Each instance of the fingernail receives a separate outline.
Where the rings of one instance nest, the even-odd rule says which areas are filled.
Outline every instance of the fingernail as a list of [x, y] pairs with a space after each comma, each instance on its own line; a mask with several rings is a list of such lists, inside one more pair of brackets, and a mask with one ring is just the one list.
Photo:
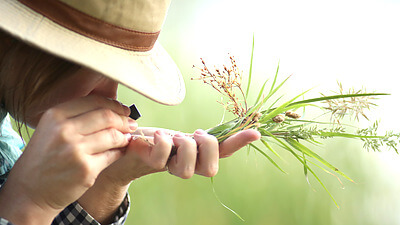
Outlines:
[[195, 134], [198, 135], [206, 135], [207, 133], [207, 132], [201, 129], [199, 129], [195, 131]]
[[160, 142], [161, 141], [169, 141], [171, 144], [171, 146], [173, 142], [171, 136], [166, 132], [162, 130], [158, 130], [155, 132], [154, 139], [154, 143], [156, 144]]
[[154, 133], [157, 135], [161, 137], [166, 137], [167, 135], [167, 133], [161, 130], [158, 130]]
[[129, 129], [133, 132], [134, 130], [135, 132], [138, 127], [138, 125], [136, 121], [130, 118], [128, 118]]
[[122, 106], [123, 109], [125, 114], [128, 115], [130, 114], [130, 110], [128, 106], [125, 105], [119, 101], [115, 99], [109, 99], [117, 103]]
[[128, 142], [132, 140], [132, 135], [133, 134], [128, 133], [124, 134]]
[[178, 132], [179, 133], [174, 134], [174, 137], [181, 138], [186, 136], [182, 133]]
[[121, 103], [122, 106], [126, 115], [130, 115], [131, 111], [129, 107]]

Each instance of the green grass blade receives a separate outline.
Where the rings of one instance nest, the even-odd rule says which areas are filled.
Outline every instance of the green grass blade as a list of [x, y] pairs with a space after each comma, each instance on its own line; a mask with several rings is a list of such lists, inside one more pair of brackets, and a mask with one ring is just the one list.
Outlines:
[[333, 171], [339, 174], [345, 178], [352, 182], [354, 182], [352, 179], [342, 172], [340, 170], [329, 163], [324, 159], [307, 147], [303, 145], [297, 141], [291, 138], [287, 138], [286, 140], [292, 147], [301, 152], [304, 153], [310, 157], [311, 157], [322, 163], [324, 165]]
[[207, 133], [215, 136], [218, 137], [221, 135], [222, 135], [227, 132], [228, 132], [233, 129], [239, 124], [242, 123], [238, 120], [234, 119], [234, 120], [229, 121], [225, 123], [219, 125], [215, 127], [211, 128], [207, 130]]
[[347, 133], [333, 132], [319, 132], [318, 136], [327, 137], [336, 137], [353, 138], [360, 138], [377, 139], [382, 139], [386, 137], [384, 136], [373, 136], [375, 135], [370, 136], [360, 135]]
[[252, 75], [253, 62], [254, 48], [255, 43], [254, 34], [253, 35], [252, 47], [251, 58], [249, 72], [248, 78], [248, 82], [247, 87], [246, 94], [245, 98], [247, 99], [250, 88]]
[[244, 222], [245, 220], [237, 213], [222, 202], [218, 196], [214, 187], [214, 180], [212, 176], [210, 179], [211, 180], [211, 184], [214, 195], [218, 202], [225, 208], [231, 212], [238, 218]]
[[280, 62], [278, 62], [278, 64], [275, 76], [274, 75], [274, 80], [271, 86], [271, 87], [270, 91], [268, 95], [271, 96], [273, 95], [274, 86], [275, 86], [277, 80], [279, 69]]
[[280, 167], [279, 166], [274, 160], [263, 151], [259, 148], [253, 144], [252, 143], [248, 144], [255, 149], [265, 157], [278, 169], [282, 172], [286, 174], [288, 174]]
[[290, 77], [289, 75], [285, 80], [280, 83], [275, 89], [271, 90], [269, 94], [267, 95], [266, 99], [268, 99], [274, 95], [287, 81]]
[[283, 158], [272, 148], [264, 138], [261, 138], [260, 140], [267, 149], [268, 149], [281, 160], [283, 160]]
[[255, 106], [256, 105], [258, 104], [263, 93], [266, 85], [269, 79], [267, 79], [264, 83], [261, 89], [255, 102]]
[[389, 95], [391, 94], [383, 93], [364, 93], [360, 94], [351, 94], [337, 95], [323, 96], [323, 97], [307, 99], [291, 103], [291, 105], [289, 106], [296, 105], [306, 103], [318, 102], [328, 100], [346, 98], [356, 97], [371, 96], [376, 96]]
[[311, 168], [307, 165], [306, 161], [303, 161], [296, 153], [291, 150], [292, 151], [290, 151], [297, 160], [302, 163], [306, 170], [311, 173], [318, 182], [328, 194], [336, 206], [338, 209], [339, 207], [339, 206], [333, 196], [329, 191], [325, 185], [324, 185], [322, 181]]
[[280, 106], [271, 111], [272, 112], [266, 113], [264, 114], [259, 121], [260, 123], [264, 123], [279, 114], [286, 111], [288, 106], [295, 100], [301, 96], [302, 96], [310, 90], [308, 90], [300, 94], [288, 101], [284, 103]]
[[304, 161], [287, 145], [283, 142], [267, 131], [265, 131], [267, 135], [268, 135], [279, 143], [280, 143], [282, 147], [290, 152], [297, 160], [303, 164], [303, 166], [307, 168], [307, 169], [315, 178], [328, 194], [335, 204], [338, 209], [339, 207], [339, 206], [336, 201], [332, 195], [320, 179], [311, 168], [307, 165], [305, 161]]
[[[254, 107], [252, 111], [254, 112], [254, 110], [259, 109], [266, 103], [268, 99], [274, 95], [283, 85], [290, 77], [290, 76], [286, 78], [283, 82], [280, 83], [278, 87], [275, 88], [274, 89], [277, 78], [277, 74], [279, 69], [279, 64], [278, 67], [277, 72], [276, 74], [273, 83], [271, 87], [271, 89], [267, 96], [262, 99], [262, 101], [261, 101]], [[246, 114], [247, 116], [251, 114], [253, 112], [247, 112]]]
[[306, 157], [304, 153], [302, 155], [304, 164], [303, 165], [303, 170], [305, 177], [305, 178], [307, 182], [310, 186], [311, 188], [311, 184], [308, 177], [308, 169]]
[[[339, 208], [340, 208], [338, 204], [331, 193], [329, 191], [327, 188], [320, 179], [310, 167], [305, 163], [302, 164], [305, 166], [306, 166], [308, 171], [311, 172], [311, 173], [315, 178], [318, 182], [328, 194], [338, 209]], [[298, 158], [298, 160], [302, 160], [297, 156], [294, 156]]]

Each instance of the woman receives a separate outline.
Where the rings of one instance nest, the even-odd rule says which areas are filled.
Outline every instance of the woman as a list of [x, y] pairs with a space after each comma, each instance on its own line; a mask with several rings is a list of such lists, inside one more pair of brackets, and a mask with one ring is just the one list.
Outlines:
[[[167, 170], [171, 174], [186, 179], [196, 174], [211, 177], [218, 172], [218, 158], [229, 156], [242, 147], [260, 137], [258, 131], [250, 130], [239, 133], [219, 144], [215, 138], [202, 130], [198, 130], [190, 137], [177, 132], [171, 134], [161, 129], [140, 129], [135, 120], [129, 118], [130, 109], [116, 101], [116, 93], [119, 82], [161, 104], [174, 105], [180, 103], [184, 96], [184, 84], [178, 69], [170, 58], [156, 42], [170, 2], [141, 0], [119, 1], [88, 0], [84, 2], [76, 0], [2, 0], [0, 4], [0, 86], [2, 131], [0, 166], [0, 224], [121, 224], [125, 221], [129, 207], [128, 188], [131, 181], [148, 174]], [[21, 156], [18, 149], [23, 147], [9, 125], [7, 112], [22, 124], [32, 127], [35, 131]], [[169, 160], [172, 144], [176, 147], [178, 153]], [[135, 132], [147, 136], [135, 135]]]

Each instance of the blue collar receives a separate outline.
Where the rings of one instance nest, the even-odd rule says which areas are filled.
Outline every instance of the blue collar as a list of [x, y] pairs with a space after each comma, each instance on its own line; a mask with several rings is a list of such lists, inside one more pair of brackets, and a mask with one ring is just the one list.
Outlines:
[[22, 149], [24, 148], [25, 144], [22, 138], [13, 130], [10, 119], [5, 110], [0, 108], [0, 120], [1, 118], [0, 125], [0, 185], [4, 181], [8, 173], [22, 153]]

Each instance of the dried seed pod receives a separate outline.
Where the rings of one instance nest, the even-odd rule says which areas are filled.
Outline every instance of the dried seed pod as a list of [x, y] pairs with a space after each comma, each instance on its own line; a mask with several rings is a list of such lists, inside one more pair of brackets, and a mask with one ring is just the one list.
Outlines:
[[258, 112], [257, 111], [252, 119], [253, 122], [258, 122], [262, 115], [262, 113]]
[[277, 115], [271, 119], [276, 123], [281, 123], [285, 121], [285, 116], [281, 114], [280, 114], [278, 115]]
[[294, 112], [287, 111], [285, 114], [286, 116], [290, 118], [297, 119], [301, 117], [302, 116]]

